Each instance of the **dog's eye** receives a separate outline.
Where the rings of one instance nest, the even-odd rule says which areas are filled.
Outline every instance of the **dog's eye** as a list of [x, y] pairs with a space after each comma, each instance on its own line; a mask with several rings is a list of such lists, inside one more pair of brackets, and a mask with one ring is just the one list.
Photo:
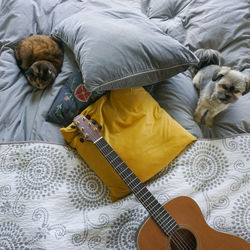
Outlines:
[[226, 90], [228, 89], [226, 85], [224, 84], [222, 84], [222, 88]]

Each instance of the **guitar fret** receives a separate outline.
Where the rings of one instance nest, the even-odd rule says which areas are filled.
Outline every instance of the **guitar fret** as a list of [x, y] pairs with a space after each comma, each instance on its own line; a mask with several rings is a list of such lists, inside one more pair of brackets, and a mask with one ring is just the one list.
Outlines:
[[124, 163], [119, 156], [117, 158], [112, 161], [112, 163], [109, 163], [115, 168], [118, 166], [122, 165]]
[[168, 224], [166, 224], [166, 226], [171, 227], [174, 225], [175, 225], [175, 220], [168, 214], [163, 216], [167, 216]]
[[109, 161], [111, 162], [115, 159], [119, 157], [113, 150], [110, 152], [105, 156], [108, 160]]
[[108, 155], [108, 152], [109, 154], [112, 150], [113, 151], [111, 147], [108, 145], [106, 146], [104, 146], [101, 150], [101, 151], [104, 155], [104, 156]]
[[163, 226], [165, 229], [166, 225], [169, 229], [169, 223], [171, 222], [170, 226], [172, 224], [172, 220], [173, 220], [167, 212], [166, 214], [166, 210], [163, 208], [162, 210], [162, 207], [160, 207], [161, 211], [155, 215], [158, 222], [158, 223], [162, 223], [163, 220], [164, 222]]
[[151, 207], [152, 210], [155, 210], [155, 207], [159, 205], [157, 201], [158, 200], [152, 199], [154, 200], [150, 203], [154, 203], [152, 202], [156, 203], [152, 206]]
[[105, 157], [110, 157], [110, 153], [111, 154], [115, 152], [112, 150], [110, 152], [105, 155]]
[[[106, 149], [104, 148], [110, 146], [107, 144], [102, 144], [101, 146], [100, 144], [99, 150], [103, 151], [103, 149]], [[102, 143], [100, 139], [96, 144], [99, 143], [101, 144]]]
[[[146, 192], [141, 196], [142, 200], [144, 196], [148, 196], [148, 193]], [[149, 197], [145, 199], [144, 200], [145, 204], [147, 201], [150, 197]]]
[[162, 222], [162, 227], [164, 231], [166, 231], [170, 232], [170, 234], [175, 231], [178, 227], [178, 223], [177, 225], [176, 222], [172, 219], [170, 222], [172, 223], [168, 224], [170, 223], [165, 223], [163, 224]]
[[135, 179], [135, 175], [131, 172], [128, 177], [127, 175], [124, 179], [124, 180], [131, 189], [132, 189], [134, 184], [132, 183], [138, 180]]
[[127, 174], [126, 178], [125, 176], [124, 179], [125, 181], [130, 179], [131, 175], [132, 177], [133, 175], [131, 171], [128, 176]]
[[[111, 160], [110, 160], [109, 164], [110, 163], [114, 161], [118, 158], [120, 157], [118, 156], [117, 156]], [[121, 164], [122, 164], [122, 163], [121, 162]]]
[[[151, 206], [151, 203], [155, 201], [155, 200], [151, 194], [149, 192], [149, 196], [146, 200], [147, 203], [148, 201], [149, 201], [148, 205], [149, 206]], [[148, 200], [152, 199], [150, 200], [152, 201], [150, 201]]]
[[138, 184], [134, 187], [132, 191], [138, 194], [138, 196], [139, 196], [143, 195], [140, 193], [145, 193], [147, 190], [145, 186], [140, 182], [138, 182]]
[[[127, 177], [127, 173], [125, 173], [129, 171], [125, 168], [124, 167], [123, 163], [121, 166], [123, 166], [123, 168], [119, 173], [122, 178], [124, 182], [126, 182], [125, 179]], [[119, 170], [118, 169], [118, 171], [119, 171]]]
[[114, 167], [116, 171], [120, 174], [122, 174], [127, 170], [124, 165], [124, 162], [121, 162], [120, 164], [115, 167]]
[[[134, 191], [139, 193], [143, 188], [145, 188], [146, 189], [144, 185], [140, 182], [138, 182], [138, 184], [134, 187]], [[140, 191], [136, 190], [139, 189]]]

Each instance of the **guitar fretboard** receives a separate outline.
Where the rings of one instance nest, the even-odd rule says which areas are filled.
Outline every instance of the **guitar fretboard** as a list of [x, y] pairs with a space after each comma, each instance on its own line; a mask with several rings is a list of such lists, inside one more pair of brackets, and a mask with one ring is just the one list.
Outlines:
[[171, 216], [159, 202], [139, 179], [123, 161], [116, 153], [112, 148], [105, 140], [105, 139], [101, 137], [94, 143], [103, 155], [108, 161], [114, 169], [120, 176], [141, 203], [164, 232], [168, 237], [180, 226], [176, 222]]

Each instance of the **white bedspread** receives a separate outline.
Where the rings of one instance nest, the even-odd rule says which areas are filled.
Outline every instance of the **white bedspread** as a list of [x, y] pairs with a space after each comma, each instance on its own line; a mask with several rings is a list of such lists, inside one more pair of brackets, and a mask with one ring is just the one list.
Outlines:
[[[79, 157], [76, 152], [65, 146], [53, 144], [34, 142], [36, 143], [16, 143], [0, 145], [0, 249], [61, 249], [135, 249], [135, 235], [142, 222], [148, 215], [145, 209], [138, 203], [133, 195], [112, 204], [110, 200], [107, 189], [100, 180]], [[208, 224], [217, 230], [237, 235], [250, 242], [250, 133], [224, 139], [212, 140], [199, 140], [148, 183], [148, 187], [155, 196], [163, 203], [177, 196], [184, 195], [189, 196], [196, 200], [200, 207]]]

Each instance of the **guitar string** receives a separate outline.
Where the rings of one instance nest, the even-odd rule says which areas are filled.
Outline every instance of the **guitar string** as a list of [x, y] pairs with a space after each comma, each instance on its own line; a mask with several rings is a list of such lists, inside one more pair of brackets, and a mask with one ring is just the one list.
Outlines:
[[[107, 159], [111, 164], [111, 162], [108, 156], [109, 155], [112, 153], [114, 153], [116, 157], [113, 161], [117, 158], [120, 158], [105, 140], [102, 138], [104, 143], [103, 145], [102, 140], [97, 141], [100, 142], [101, 145], [97, 145], [99, 149], [104, 155]], [[183, 239], [182, 235], [177, 230], [171, 235], [171, 239], [172, 239], [174, 243], [183, 249], [182, 247], [184, 247], [184, 249], [191, 249], [193, 248], [189, 245], [187, 245]], [[161, 223], [165, 232], [166, 230], [167, 232], [166, 228], [170, 230], [167, 231], [171, 231], [176, 227], [176, 225], [171, 228], [172, 224], [176, 223], [173, 219], [172, 222], [169, 227], [169, 223], [165, 224], [162, 223], [162, 221], [164, 222], [165, 220], [160, 219]], [[164, 217], [164, 216], [168, 215], [168, 219], [170, 217], [165, 209], [163, 208], [165, 212], [164, 212], [163, 219]], [[152, 203], [146, 203], [145, 207], [150, 207], [150, 204]], [[110, 149], [106, 150], [105, 149], [108, 145]], [[126, 164], [120, 159], [122, 161], [120, 165], [123, 163]], [[126, 169], [122, 171], [125, 172], [126, 170]], [[133, 172], [129, 174], [132, 175], [133, 173]], [[163, 210], [162, 210], [160, 214], [164, 211]], [[125, 178], [122, 175], [123, 179]], [[130, 177], [128, 176], [126, 175], [126, 177]], [[157, 220], [159, 221], [158, 217]], [[119, 174], [124, 174], [122, 173], [121, 173]], [[182, 245], [182, 246], [180, 245], [181, 243]], [[126, 180], [128, 183], [127, 179]], [[147, 188], [146, 190], [148, 191]], [[131, 184], [130, 182], [129, 184]]]

